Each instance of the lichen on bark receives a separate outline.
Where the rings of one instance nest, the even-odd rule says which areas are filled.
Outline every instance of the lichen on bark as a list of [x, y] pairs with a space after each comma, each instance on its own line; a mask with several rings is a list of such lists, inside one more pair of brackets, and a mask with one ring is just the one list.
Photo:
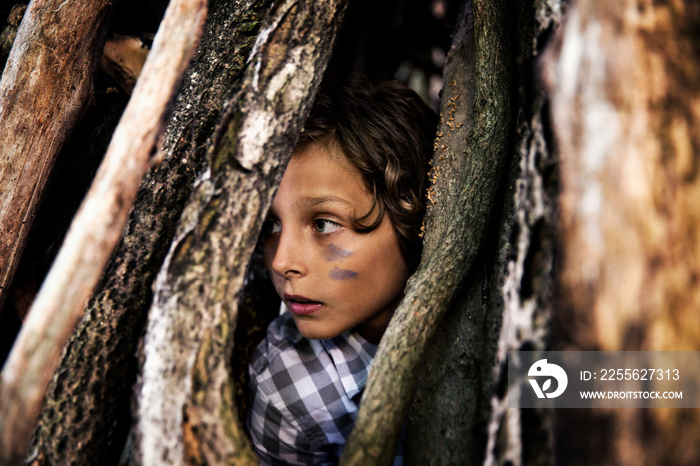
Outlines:
[[158, 277], [143, 346], [142, 369], [136, 391], [138, 420], [133, 432], [136, 462], [156, 465], [164, 458], [172, 464], [232, 463], [251, 464], [256, 462], [241, 423], [238, 408], [233, 402], [236, 386], [230, 361], [243, 284], [264, 218], [325, 69], [345, 11], [345, 2], [303, 3], [285, 1], [273, 5], [262, 24], [240, 87], [228, 102], [202, 170], [181, 219], [171, 248]]

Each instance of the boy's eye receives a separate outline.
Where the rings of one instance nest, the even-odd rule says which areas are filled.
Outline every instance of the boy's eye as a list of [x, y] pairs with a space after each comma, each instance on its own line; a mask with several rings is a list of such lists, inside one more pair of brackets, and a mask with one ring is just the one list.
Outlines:
[[316, 232], [325, 234], [332, 233], [342, 228], [338, 223], [325, 219], [318, 219], [313, 221], [313, 228]]
[[281, 231], [281, 225], [279, 221], [271, 220], [269, 219], [264, 222], [263, 227], [263, 233], [266, 237], [267, 236], [278, 233]]

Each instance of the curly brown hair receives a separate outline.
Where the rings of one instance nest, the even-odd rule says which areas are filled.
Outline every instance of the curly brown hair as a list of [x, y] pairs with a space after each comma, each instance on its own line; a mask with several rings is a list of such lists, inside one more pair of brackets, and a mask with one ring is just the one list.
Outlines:
[[414, 91], [400, 82], [390, 81], [373, 85], [363, 78], [353, 77], [352, 80], [321, 89], [294, 150], [300, 151], [312, 143], [335, 144], [358, 171], [374, 200], [370, 211], [352, 221], [355, 231], [368, 232], [376, 228], [387, 213], [399, 240], [401, 250], [412, 272], [418, 265], [422, 251], [421, 226], [425, 212], [429, 165], [437, 123], [437, 116]]

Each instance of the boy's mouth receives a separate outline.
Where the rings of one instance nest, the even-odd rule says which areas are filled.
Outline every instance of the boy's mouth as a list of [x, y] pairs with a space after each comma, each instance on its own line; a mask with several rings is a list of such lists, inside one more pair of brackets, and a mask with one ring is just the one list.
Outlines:
[[299, 315], [307, 315], [312, 313], [316, 311], [322, 307], [322, 303], [315, 301], [313, 301], [303, 296], [295, 295], [284, 294], [284, 300], [289, 308], [294, 314]]

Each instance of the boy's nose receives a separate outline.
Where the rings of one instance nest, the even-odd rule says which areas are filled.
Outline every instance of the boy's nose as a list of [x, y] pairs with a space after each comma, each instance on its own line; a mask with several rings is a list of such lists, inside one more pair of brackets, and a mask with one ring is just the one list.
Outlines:
[[271, 266], [275, 273], [286, 278], [291, 278], [295, 276], [304, 276], [307, 272], [306, 263], [303, 256], [302, 243], [300, 238], [296, 238], [293, 232], [283, 230], [280, 233]]

